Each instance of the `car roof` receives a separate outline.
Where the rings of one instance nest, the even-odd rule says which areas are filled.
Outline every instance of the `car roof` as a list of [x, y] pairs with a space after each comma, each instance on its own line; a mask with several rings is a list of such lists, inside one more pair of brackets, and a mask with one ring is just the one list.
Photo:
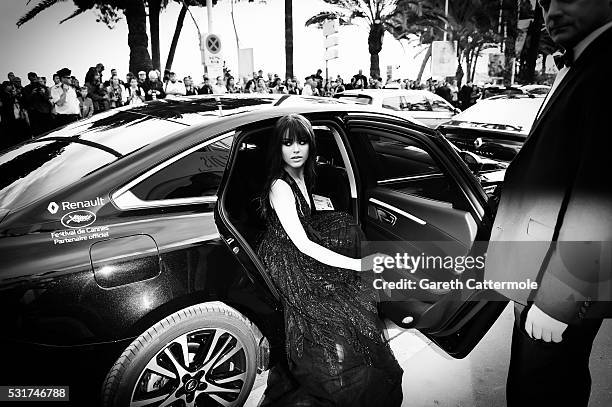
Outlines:
[[353, 89], [349, 90], [336, 94], [340, 96], [345, 95], [356, 95], [360, 94], [370, 96], [384, 97], [391, 96], [403, 95], [408, 94], [414, 94], [431, 95], [438, 96], [433, 93], [429, 91], [425, 90], [411, 89]]
[[[189, 134], [197, 130], [199, 139], [211, 137], [233, 128], [243, 126], [253, 122], [280, 117], [292, 113], [310, 114], [320, 112], [365, 112], [381, 114], [418, 125], [422, 125], [415, 120], [410, 120], [386, 109], [359, 105], [332, 98], [269, 94], [265, 95], [251, 94], [233, 94], [229, 95], [204, 95], [161, 99], [138, 106], [117, 108], [95, 115], [89, 119], [78, 121], [59, 129], [54, 130], [34, 140], [38, 142], [49, 140], [65, 140], [89, 145], [104, 149], [118, 156], [123, 156], [146, 147], [174, 141], [182, 142], [184, 137], [190, 138]], [[205, 134], [200, 130], [206, 128]]]
[[449, 121], [440, 126], [447, 128], [451, 127], [472, 128], [487, 130], [504, 131], [527, 135], [529, 132], [535, 120], [537, 113], [545, 99], [542, 97], [530, 97], [526, 95], [506, 95], [482, 100], [460, 113], [456, 115]]
[[361, 90], [357, 89], [347, 90], [334, 95], [334, 98], [341, 100], [343, 95], [350, 96], [358, 96], [360, 95], [372, 98], [372, 100], [376, 100], [378, 104], [383, 99], [389, 97], [401, 96], [425, 98], [425, 97], [431, 99], [444, 102], [446, 104], [450, 104], [443, 98], [430, 91], [418, 89], [365, 89]]

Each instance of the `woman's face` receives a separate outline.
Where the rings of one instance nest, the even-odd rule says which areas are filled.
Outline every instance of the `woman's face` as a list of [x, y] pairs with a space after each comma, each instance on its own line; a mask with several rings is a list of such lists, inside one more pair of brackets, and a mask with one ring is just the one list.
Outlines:
[[306, 162], [308, 158], [309, 152], [309, 143], [304, 140], [295, 140], [284, 138], [282, 146], [282, 153], [283, 161], [290, 167], [295, 168], [299, 168], [303, 167]]
[[136, 78], [132, 78], [130, 81], [130, 86], [134, 88], [136, 88], [138, 83]]
[[259, 79], [258, 82], [258, 86], [263, 89], [265, 87], [265, 83], [263, 79]]

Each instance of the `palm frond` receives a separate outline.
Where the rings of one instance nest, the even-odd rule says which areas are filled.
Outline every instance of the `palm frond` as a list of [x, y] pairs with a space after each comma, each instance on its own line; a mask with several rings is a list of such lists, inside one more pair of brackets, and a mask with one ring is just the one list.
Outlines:
[[16, 23], [18, 27], [29, 21], [41, 12], [54, 5], [60, 2], [66, 0], [42, 0], [23, 15]]
[[305, 22], [305, 26], [307, 27], [312, 25], [316, 25], [320, 27], [326, 20], [331, 20], [338, 19], [341, 26], [342, 25], [351, 25], [350, 19], [346, 18], [343, 14], [339, 12], [329, 11], [322, 11], [316, 15], [311, 17]]
[[60, 21], [59, 24], [61, 24], [87, 11], [86, 9], [82, 9], [78, 8], [72, 14], [65, 18]]

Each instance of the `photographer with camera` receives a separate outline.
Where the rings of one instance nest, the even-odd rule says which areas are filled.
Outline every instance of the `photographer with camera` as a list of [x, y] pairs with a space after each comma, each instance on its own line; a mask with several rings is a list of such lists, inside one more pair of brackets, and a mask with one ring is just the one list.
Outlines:
[[28, 114], [32, 135], [37, 136], [51, 129], [52, 127], [52, 105], [50, 102], [50, 93], [47, 87], [42, 84], [38, 76], [35, 72], [28, 72], [28, 78], [30, 83], [23, 88], [22, 93], [22, 102]]

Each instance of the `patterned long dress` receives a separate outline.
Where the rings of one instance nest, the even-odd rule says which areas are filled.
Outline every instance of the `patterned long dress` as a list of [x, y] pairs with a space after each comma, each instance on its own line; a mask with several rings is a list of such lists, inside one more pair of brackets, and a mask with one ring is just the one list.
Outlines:
[[[281, 294], [284, 310], [287, 360], [274, 367], [270, 373], [264, 399], [259, 406], [400, 406], [402, 401], [401, 381], [403, 372], [393, 355], [382, 331], [382, 323], [378, 317], [375, 291], [355, 271], [326, 265], [300, 252], [288, 236], [273, 210], [267, 221], [267, 228], [258, 250], [259, 256]], [[336, 252], [357, 257], [362, 235], [351, 216], [343, 212], [315, 211], [311, 198], [312, 211], [292, 177], [284, 171], [282, 179], [291, 185], [299, 218], [310, 239]]]

